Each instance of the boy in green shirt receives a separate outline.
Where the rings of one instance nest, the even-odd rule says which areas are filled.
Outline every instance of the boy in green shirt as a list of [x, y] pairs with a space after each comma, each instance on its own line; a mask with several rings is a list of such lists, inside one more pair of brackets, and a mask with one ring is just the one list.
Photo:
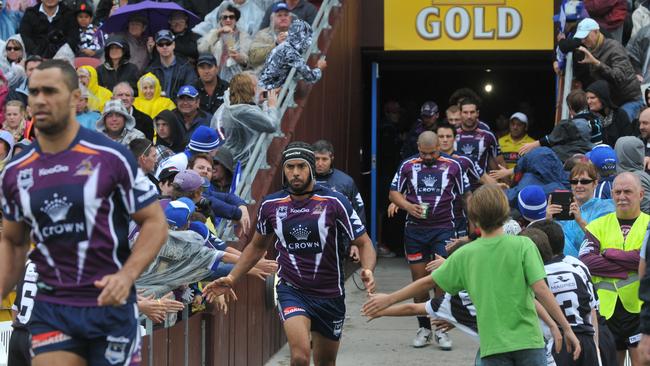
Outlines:
[[499, 187], [495, 185], [484, 185], [473, 194], [468, 205], [468, 217], [481, 231], [481, 238], [459, 249], [439, 268], [430, 276], [425, 277], [394, 293], [372, 295], [370, 300], [363, 305], [362, 312], [371, 317], [392, 304], [403, 301], [420, 292], [427, 291], [436, 285], [452, 295], [466, 289], [476, 307], [481, 353], [481, 361], [484, 366], [499, 365], [546, 366], [544, 343], [534, 303], [535, 295], [538, 300], [563, 330], [568, 351], [573, 350], [574, 360], [580, 355], [580, 344], [546, 284], [543, 263], [536, 247], [529, 238], [503, 235], [502, 225], [508, 219], [509, 209], [507, 199]]

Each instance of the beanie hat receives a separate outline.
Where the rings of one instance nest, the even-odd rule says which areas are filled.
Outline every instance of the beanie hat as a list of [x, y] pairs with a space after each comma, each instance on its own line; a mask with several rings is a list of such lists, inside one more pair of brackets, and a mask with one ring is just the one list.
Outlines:
[[541, 186], [535, 185], [530, 185], [520, 191], [518, 197], [518, 208], [522, 216], [527, 220], [531, 222], [544, 219], [546, 215], [546, 211], [547, 203], [546, 196]]
[[592, 161], [592, 162], [600, 172], [605, 173], [615, 173], [616, 171], [617, 158], [615, 150], [611, 146], [604, 144], [601, 144], [594, 146], [592, 150], [585, 155]]
[[189, 230], [193, 231], [199, 234], [204, 240], [208, 240], [209, 236], [209, 230], [205, 224], [203, 222], [199, 221], [192, 221], [189, 225]]
[[209, 127], [205, 126], [199, 126], [193, 133], [189, 142], [188, 147], [191, 150], [197, 152], [209, 152], [217, 148], [224, 143], [224, 136], [218, 131]]
[[75, 16], [82, 12], [87, 14], [92, 17], [93, 15], [93, 11], [92, 6], [91, 4], [84, 1], [79, 2], [74, 8], [74, 14]]
[[172, 229], [184, 228], [188, 225], [189, 217], [193, 212], [189, 206], [185, 202], [178, 200], [169, 202], [167, 206], [164, 211], [168, 223]]
[[[296, 141], [288, 144], [282, 154], [282, 166], [284, 167], [288, 160], [293, 160], [297, 159], [305, 161], [308, 165], [310, 169], [310, 178], [314, 180], [315, 170], [315, 156], [311, 145], [307, 143], [300, 141]], [[284, 187], [287, 183], [284, 173], [282, 175], [282, 181]]]
[[610, 88], [608, 84], [605, 80], [597, 80], [589, 85], [584, 92], [590, 92], [596, 95], [600, 100], [604, 108], [609, 107], [613, 107], [613, 104], [611, 100], [610, 92]]

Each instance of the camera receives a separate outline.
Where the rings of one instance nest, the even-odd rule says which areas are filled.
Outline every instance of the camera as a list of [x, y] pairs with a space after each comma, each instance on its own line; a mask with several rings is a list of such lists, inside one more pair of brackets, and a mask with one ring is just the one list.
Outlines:
[[585, 58], [585, 53], [577, 49], [578, 47], [582, 46], [582, 41], [579, 39], [570, 38], [568, 39], [563, 39], [558, 42], [558, 45], [561, 51], [566, 54], [570, 52], [574, 52], [574, 59], [579, 62]]

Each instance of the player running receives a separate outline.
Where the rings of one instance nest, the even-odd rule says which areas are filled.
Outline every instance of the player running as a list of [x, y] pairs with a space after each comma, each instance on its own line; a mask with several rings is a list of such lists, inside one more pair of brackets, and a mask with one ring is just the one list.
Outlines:
[[345, 247], [336, 239], [339, 232], [346, 234], [359, 249], [361, 265], [361, 277], [368, 291], [373, 292], [375, 287], [373, 274], [376, 258], [372, 244], [357, 214], [344, 196], [325, 187], [315, 184], [315, 158], [311, 145], [301, 142], [293, 142], [282, 152], [284, 190], [267, 196], [261, 203], [258, 216], [257, 231], [230, 274], [209, 284], [204, 290], [209, 300], [228, 291], [267, 251], [266, 237], [275, 234], [279, 282], [277, 286], [278, 305], [291, 352], [291, 365], [310, 365], [310, 330], [313, 344], [314, 363], [318, 365], [335, 364], [345, 315], [343, 260]]
[[[76, 72], [66, 61], [52, 60], [39, 65], [29, 79], [29, 102], [37, 130], [36, 141], [6, 166], [2, 179], [3, 234], [0, 240], [0, 299], [21, 279], [28, 247], [28, 227], [36, 247], [30, 256], [38, 271], [38, 290], [29, 328], [32, 338], [33, 366], [60, 366], [140, 364], [140, 340], [134, 281], [155, 256], [166, 239], [165, 218], [156, 199], [156, 191], [151, 191], [145, 175], [139, 170], [132, 154], [124, 147], [95, 132], [80, 127], [75, 118], [75, 108], [81, 96]], [[141, 226], [141, 233], [131, 249], [127, 239], [128, 220], [132, 219]]]

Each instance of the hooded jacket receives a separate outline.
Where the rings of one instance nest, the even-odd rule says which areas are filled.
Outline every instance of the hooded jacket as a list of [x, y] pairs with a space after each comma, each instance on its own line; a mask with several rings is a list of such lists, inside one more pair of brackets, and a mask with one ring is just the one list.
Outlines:
[[172, 140], [170, 143], [159, 137], [156, 136], [155, 145], [159, 145], [167, 147], [175, 153], [179, 153], [185, 150], [185, 146], [184, 141], [185, 139], [184, 128], [181, 122], [172, 111], [168, 110], [162, 110], [156, 117], [154, 121], [161, 119], [167, 122], [169, 126], [170, 132], [170, 136]]
[[51, 22], [49, 22], [46, 15], [39, 10], [41, 5], [40, 1], [35, 6], [27, 8], [19, 27], [18, 31], [21, 35], [26, 46], [27, 54], [31, 55], [35, 54], [47, 59], [52, 58], [60, 47], [67, 43], [74, 53], [79, 45], [79, 34], [75, 16], [71, 10], [62, 3], [59, 3], [58, 11]]
[[646, 213], [650, 212], [650, 176], [644, 170], [644, 143], [639, 139], [632, 136], [626, 136], [619, 138], [615, 145], [615, 149], [618, 162], [617, 163], [617, 173], [630, 172], [638, 176], [641, 182], [642, 187], [644, 191], [644, 196], [641, 202], [641, 210]]
[[117, 68], [113, 68], [109, 60], [109, 53], [107, 48], [104, 56], [106, 60], [102, 64], [97, 66], [98, 84], [112, 91], [115, 85], [121, 82], [128, 82], [134, 90], [137, 88], [137, 83], [140, 72], [135, 64], [129, 62], [130, 58], [130, 48], [128, 43], [122, 36], [112, 36], [106, 43], [107, 45], [112, 42], [118, 43], [123, 50], [123, 56], [120, 61]]
[[291, 69], [295, 67], [298, 75], [302, 76], [304, 80], [310, 83], [315, 83], [321, 78], [322, 74], [321, 70], [317, 68], [311, 69], [304, 60], [303, 55], [312, 44], [312, 29], [306, 22], [299, 20], [294, 20], [290, 26], [286, 40], [274, 49], [267, 58], [263, 69], [260, 75], [258, 85], [268, 90], [279, 88], [283, 85]]
[[[171, 99], [161, 96], [161, 86], [158, 78], [153, 73], [148, 73], [139, 78], [137, 85], [138, 95], [135, 99], [133, 105], [135, 108], [149, 116], [153, 119], [163, 110], [172, 110], [176, 108], [175, 104]], [[154, 94], [153, 98], [149, 100], [145, 99], [142, 87], [142, 82], [144, 78], [150, 78], [154, 80]]]
[[[23, 56], [22, 58], [23, 60], [27, 58], [27, 52], [25, 46], [25, 45], [20, 34], [14, 34], [5, 40], [4, 44], [5, 44], [12, 40], [18, 42], [20, 45], [23, 51]], [[6, 60], [8, 63], [6, 47], [2, 47], [0, 50], [0, 58], [4, 61]]]
[[[110, 138], [126, 147], [133, 140], [137, 138], [145, 138], [145, 135], [140, 131], [135, 128], [135, 120], [125, 109], [121, 101], [117, 100], [113, 100], [106, 104], [106, 108], [100, 119], [96, 123], [96, 129]], [[113, 112], [121, 114], [125, 120], [125, 125], [117, 139], [113, 139], [110, 135], [109, 137], [105, 123], [105, 119], [108, 114]]]
[[87, 87], [89, 93], [88, 102], [88, 106], [89, 110], [93, 110], [103, 112], [104, 106], [107, 101], [111, 100], [112, 96], [112, 92], [109, 90], [99, 85], [98, 82], [97, 71], [93, 67], [86, 65], [79, 67], [88, 71], [90, 75], [89, 81]]
[[14, 90], [20, 87], [25, 82], [26, 78], [24, 67], [19, 63], [12, 63], [7, 59], [6, 44], [11, 40], [18, 42], [21, 46], [23, 50], [23, 54], [22, 61], [26, 58], [25, 44], [23, 43], [22, 38], [18, 33], [10, 37], [5, 41], [0, 41], [0, 67], [10, 86], [10, 90]]
[[600, 100], [603, 106], [602, 111], [591, 111], [599, 116], [601, 122], [603, 137], [603, 142], [613, 147], [620, 136], [635, 136], [638, 132], [638, 125], [635, 129], [635, 124], [631, 123], [625, 111], [621, 109], [615, 109], [612, 101], [610, 98], [610, 89], [608, 83], [603, 80], [597, 80], [591, 84], [586, 88], [586, 92], [590, 92], [596, 95]]

